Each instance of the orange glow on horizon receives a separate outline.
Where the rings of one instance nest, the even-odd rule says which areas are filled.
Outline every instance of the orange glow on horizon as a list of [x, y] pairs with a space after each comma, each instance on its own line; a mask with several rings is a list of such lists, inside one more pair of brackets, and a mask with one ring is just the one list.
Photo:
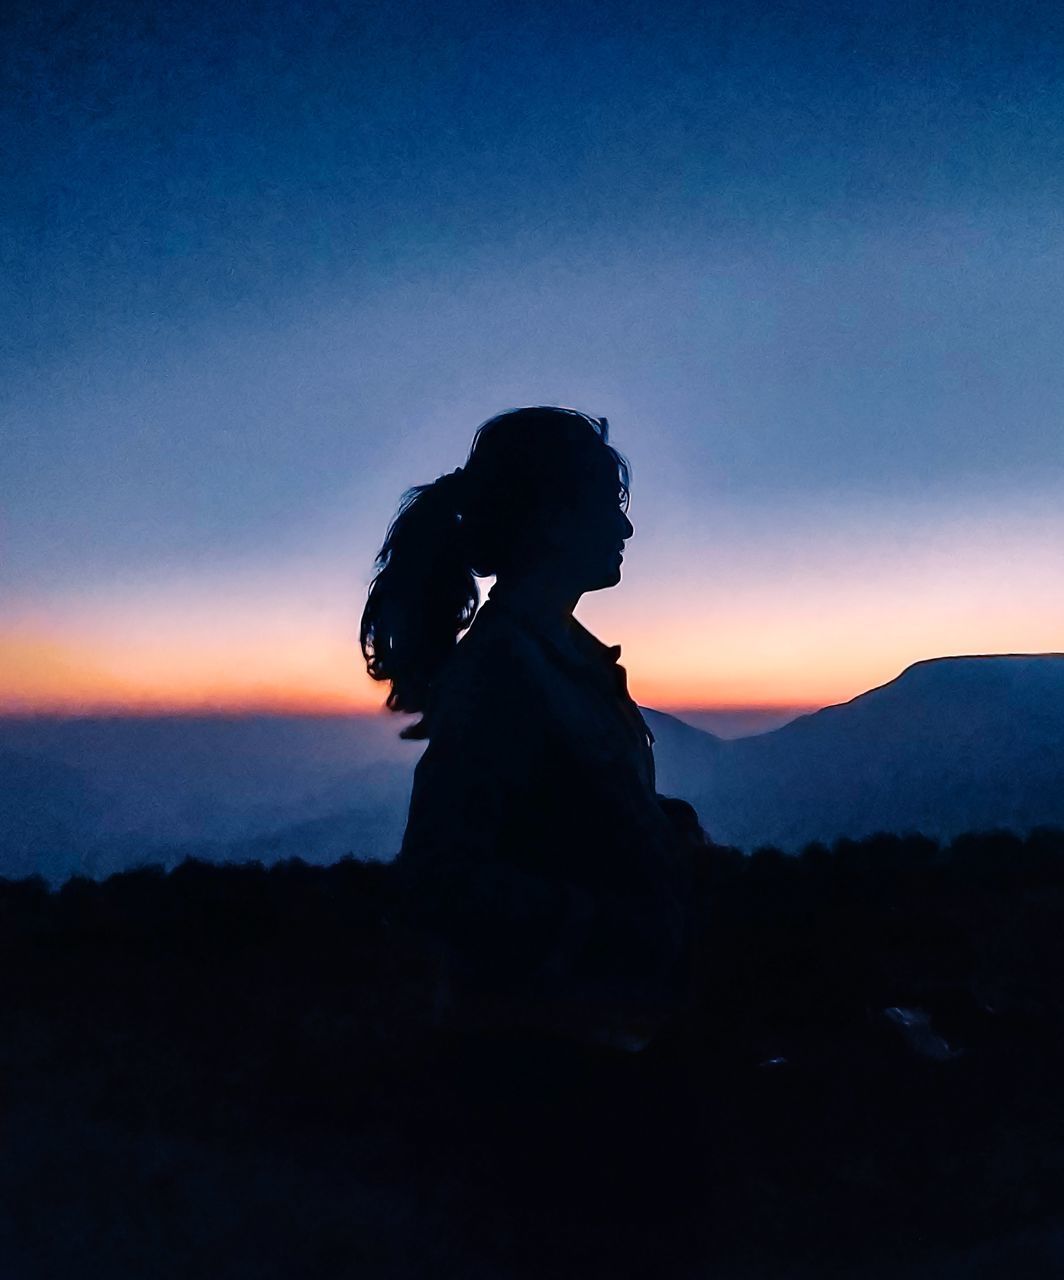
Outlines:
[[[117, 653], [98, 643], [76, 645], [45, 635], [22, 632], [0, 638], [0, 714], [84, 715], [247, 714], [337, 715], [383, 713], [388, 686], [371, 681], [362, 669], [359, 652], [341, 644], [291, 649], [266, 643], [234, 643], [232, 649], [203, 641], [175, 647], [172, 643]], [[764, 711], [804, 709], [861, 692], [822, 684], [823, 700], [816, 701], [800, 688], [766, 688], [755, 680], [691, 679], [684, 671], [672, 681], [643, 677], [626, 648], [624, 656], [632, 692], [639, 702], [665, 710]], [[638, 642], [630, 650], [638, 655]]]
[[384, 704], [384, 690], [359, 672], [353, 661], [329, 664], [318, 649], [278, 651], [268, 645], [234, 644], [231, 649], [201, 642], [175, 648], [168, 645], [112, 653], [100, 644], [73, 645], [48, 636], [22, 633], [0, 637], [0, 714], [313, 714], [330, 715], [375, 712]]
[[[1064, 523], [1039, 511], [1001, 527], [976, 519], [910, 535], [905, 545], [889, 530], [794, 544], [753, 540], [732, 555], [707, 562], [658, 552], [617, 591], [591, 593], [578, 606], [579, 619], [608, 644], [619, 642], [632, 696], [643, 705], [667, 711], [795, 712], [837, 704], [894, 679], [913, 662], [956, 654], [1057, 652], [1064, 632], [1064, 596], [1057, 589], [1064, 567]], [[23, 608], [0, 632], [0, 713], [111, 714], [213, 714], [268, 713], [330, 715], [381, 712], [388, 687], [368, 679], [357, 641], [359, 601], [345, 570], [332, 575], [314, 561], [114, 585]], [[668, 578], [652, 575], [653, 562], [675, 565]]]
[[[331, 663], [294, 661], [290, 652], [265, 651], [225, 654], [208, 648], [123, 655], [121, 675], [116, 657], [89, 646], [77, 647], [47, 637], [0, 637], [0, 715], [310, 715], [385, 714], [386, 685], [373, 683], [342, 645]], [[906, 657], [894, 656], [878, 645], [842, 664], [837, 653], [818, 665], [810, 662], [803, 675], [798, 662], [764, 662], [762, 672], [736, 672], [726, 646], [674, 654], [670, 675], [655, 674], [655, 663], [646, 659], [650, 640], [637, 634], [622, 652], [632, 694], [640, 704], [668, 712], [688, 711], [796, 714], [846, 701], [897, 676], [912, 660], [974, 651], [964, 646], [933, 652], [917, 651]], [[1017, 651], [1006, 644], [991, 652]], [[1025, 651], [1050, 651], [1050, 644]], [[277, 678], [267, 678], [272, 666]]]

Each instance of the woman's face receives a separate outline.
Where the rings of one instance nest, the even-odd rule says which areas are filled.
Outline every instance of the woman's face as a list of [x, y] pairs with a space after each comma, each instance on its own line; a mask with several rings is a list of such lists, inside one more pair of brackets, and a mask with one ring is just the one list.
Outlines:
[[612, 457], [605, 453], [602, 465], [595, 468], [582, 488], [579, 501], [561, 511], [552, 539], [562, 562], [561, 567], [573, 590], [580, 592], [610, 588], [620, 582], [624, 543], [634, 532], [632, 524], [621, 507], [617, 469]]

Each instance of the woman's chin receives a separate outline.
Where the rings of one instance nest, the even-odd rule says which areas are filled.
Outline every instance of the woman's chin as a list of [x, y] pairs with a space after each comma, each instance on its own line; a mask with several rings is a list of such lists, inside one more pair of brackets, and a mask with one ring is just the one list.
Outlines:
[[605, 572], [595, 584], [587, 589], [592, 590], [606, 589], [615, 586], [621, 581], [622, 575], [620, 562]]

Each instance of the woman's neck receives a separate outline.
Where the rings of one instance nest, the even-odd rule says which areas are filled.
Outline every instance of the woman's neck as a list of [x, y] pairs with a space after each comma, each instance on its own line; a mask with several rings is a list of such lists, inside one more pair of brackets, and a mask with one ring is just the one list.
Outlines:
[[568, 632], [573, 620], [572, 615], [582, 593], [558, 583], [556, 574], [539, 574], [532, 572], [498, 580], [493, 592], [552, 625]]

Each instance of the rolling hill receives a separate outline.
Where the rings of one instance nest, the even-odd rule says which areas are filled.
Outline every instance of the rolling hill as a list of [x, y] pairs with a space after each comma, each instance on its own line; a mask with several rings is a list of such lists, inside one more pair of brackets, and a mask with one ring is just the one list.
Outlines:
[[[346, 853], [388, 859], [399, 847], [418, 744], [399, 740], [397, 719], [380, 715], [339, 717], [0, 717], [0, 875], [19, 876], [39, 871], [54, 882], [78, 871], [98, 877], [139, 861], [173, 863], [188, 855], [269, 861], [298, 854], [308, 861], [331, 862]], [[723, 740], [653, 709], [645, 713], [656, 739], [659, 790], [691, 801], [714, 840], [748, 849], [769, 843], [794, 852], [810, 841], [915, 830], [944, 839], [968, 830], [1064, 824], [1064, 654], [951, 657], [918, 662], [879, 688], [753, 737]]]

